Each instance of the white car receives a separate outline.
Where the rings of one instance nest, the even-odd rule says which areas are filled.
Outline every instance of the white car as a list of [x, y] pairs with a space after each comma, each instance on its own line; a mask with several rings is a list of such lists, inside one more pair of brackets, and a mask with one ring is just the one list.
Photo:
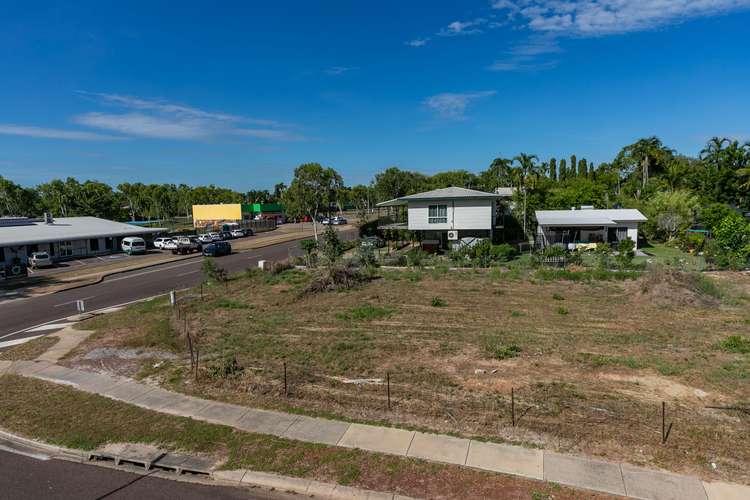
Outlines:
[[242, 229], [234, 229], [230, 231], [233, 238], [241, 238], [246, 236], [245, 231]]
[[205, 233], [200, 235], [197, 238], [200, 243], [209, 243], [213, 242], [213, 240], [209, 233]]
[[322, 219], [321, 224], [326, 225], [332, 224], [331, 223], [331, 219], [327, 217], [326, 217]]
[[146, 243], [144, 239], [139, 237], [127, 237], [122, 240], [121, 247], [123, 252], [129, 255], [138, 254], [145, 254], [147, 250], [146, 247]]
[[35, 252], [31, 254], [28, 262], [30, 267], [34, 269], [45, 267], [49, 267], [53, 266], [53, 262], [50, 256], [47, 252]]
[[170, 237], [159, 237], [155, 239], [153, 243], [155, 248], [159, 249], [163, 249], [165, 244], [166, 244], [172, 240], [172, 238]]
[[212, 242], [221, 241], [222, 241], [222, 237], [220, 233], [216, 232], [209, 232], [208, 234], [211, 239]]
[[331, 220], [331, 224], [334, 225], [344, 225], [348, 223], [347, 219], [342, 216], [336, 216]]

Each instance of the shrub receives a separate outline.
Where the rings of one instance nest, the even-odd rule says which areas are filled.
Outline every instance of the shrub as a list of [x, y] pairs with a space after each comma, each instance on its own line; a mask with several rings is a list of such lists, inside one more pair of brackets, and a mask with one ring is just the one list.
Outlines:
[[355, 287], [367, 280], [369, 277], [362, 273], [359, 268], [350, 262], [346, 261], [342, 263], [334, 263], [319, 273], [304, 290], [308, 293], [315, 293], [329, 291], [347, 290]]
[[625, 269], [631, 267], [635, 256], [635, 242], [629, 237], [619, 241], [617, 248], [617, 254], [615, 258], [618, 265], [621, 269]]
[[431, 305], [434, 307], [444, 307], [447, 305], [445, 301], [439, 297], [433, 297], [431, 301]]
[[604, 243], [598, 243], [594, 251], [597, 259], [597, 266], [601, 269], [608, 269], [610, 266], [610, 258], [612, 253], [612, 249], [608, 244]]
[[300, 248], [304, 251], [305, 255], [307, 266], [312, 266], [314, 262], [314, 256], [318, 249], [318, 242], [313, 239], [306, 239], [300, 241]]
[[483, 339], [482, 346], [487, 357], [494, 359], [502, 360], [516, 357], [521, 353], [521, 348], [515, 344], [509, 344], [507, 345], [503, 343], [501, 338], [497, 336], [488, 336]]
[[423, 261], [427, 259], [427, 254], [420, 248], [416, 248], [411, 250], [406, 253], [406, 261], [408, 266], [413, 267], [420, 267], [423, 265]]
[[286, 260], [276, 261], [271, 265], [270, 273], [273, 275], [277, 275], [287, 270], [293, 269], [293, 265], [290, 261]]
[[554, 300], [563, 301], [565, 300], [565, 297], [560, 294], [556, 293], [554, 293], [552, 297]]
[[203, 262], [203, 271], [206, 281], [212, 282], [222, 283], [228, 281], [228, 275], [226, 270], [218, 266], [215, 262], [213, 258], [208, 257], [204, 257]]
[[341, 312], [336, 314], [336, 319], [347, 321], [370, 321], [387, 317], [393, 313], [393, 308], [389, 307], [385, 307], [375, 306], [368, 303], [363, 304], [363, 305], [353, 308], [346, 312]]
[[327, 265], [331, 265], [337, 261], [339, 257], [343, 254], [344, 250], [342, 243], [337, 232], [332, 225], [328, 225], [323, 235], [323, 243], [321, 247], [321, 251], [325, 259]]
[[354, 261], [357, 265], [367, 267], [372, 267], [377, 266], [377, 259], [373, 247], [369, 245], [359, 245], [355, 251]]
[[750, 338], [739, 335], [733, 335], [720, 342], [719, 346], [724, 351], [733, 353], [750, 354]]
[[561, 315], [567, 315], [569, 314], [569, 310], [567, 308], [563, 307], [559, 307], [557, 310], [557, 313]]

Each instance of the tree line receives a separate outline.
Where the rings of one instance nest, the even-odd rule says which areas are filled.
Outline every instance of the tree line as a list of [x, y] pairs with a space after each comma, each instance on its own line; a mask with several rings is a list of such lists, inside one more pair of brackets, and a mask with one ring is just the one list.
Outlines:
[[643, 229], [648, 238], [673, 239], [691, 225], [699, 222], [714, 230], [720, 219], [731, 211], [750, 210], [750, 143], [716, 137], [710, 140], [696, 158], [679, 154], [655, 137], [648, 137], [623, 147], [612, 160], [597, 165], [575, 154], [541, 161], [537, 155], [526, 153], [493, 159], [486, 168], [475, 173], [464, 169], [445, 171], [430, 175], [391, 167], [377, 174], [368, 185], [346, 186], [342, 177], [335, 169], [314, 163], [300, 165], [295, 171], [289, 186], [278, 182], [273, 191], [254, 190], [243, 193], [213, 185], [192, 187], [187, 185], [123, 183], [115, 187], [93, 180], [80, 182], [75, 179], [55, 180], [28, 189], [0, 176], [0, 215], [38, 216], [45, 211], [57, 216], [90, 215], [119, 220], [156, 219], [179, 216], [189, 217], [192, 205], [204, 203], [266, 203], [282, 201], [289, 216], [315, 215], [345, 208], [372, 209], [376, 203], [423, 191], [453, 186], [489, 191], [502, 187], [514, 187], [512, 210], [522, 232], [519, 238], [529, 238], [535, 230], [532, 214], [539, 209], [566, 209], [586, 205], [602, 208], [624, 207], [641, 209], [650, 219]]
[[271, 203], [279, 201], [286, 186], [282, 183], [277, 184], [273, 191], [263, 190], [253, 190], [243, 193], [213, 185], [195, 186], [167, 184], [122, 183], [114, 187], [92, 179], [80, 182], [71, 176], [64, 180], [58, 179], [32, 187], [23, 187], [0, 175], [0, 216], [18, 216], [37, 217], [48, 211], [55, 217], [92, 216], [115, 220], [151, 220], [178, 217], [191, 217], [193, 204], [238, 203]]

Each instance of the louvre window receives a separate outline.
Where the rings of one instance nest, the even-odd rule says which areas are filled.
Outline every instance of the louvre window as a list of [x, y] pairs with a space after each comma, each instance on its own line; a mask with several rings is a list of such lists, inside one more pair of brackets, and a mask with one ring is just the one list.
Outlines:
[[430, 205], [428, 208], [428, 223], [433, 224], [447, 223], [447, 205]]

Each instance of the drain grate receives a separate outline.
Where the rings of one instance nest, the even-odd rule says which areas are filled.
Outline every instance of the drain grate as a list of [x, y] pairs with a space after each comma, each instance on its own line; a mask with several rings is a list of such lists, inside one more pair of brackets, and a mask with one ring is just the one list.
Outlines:
[[94, 461], [113, 462], [115, 466], [119, 466], [127, 464], [142, 467], [146, 470], [150, 470], [154, 463], [166, 454], [162, 451], [150, 446], [133, 444], [109, 444], [89, 453], [88, 457], [89, 461]]

